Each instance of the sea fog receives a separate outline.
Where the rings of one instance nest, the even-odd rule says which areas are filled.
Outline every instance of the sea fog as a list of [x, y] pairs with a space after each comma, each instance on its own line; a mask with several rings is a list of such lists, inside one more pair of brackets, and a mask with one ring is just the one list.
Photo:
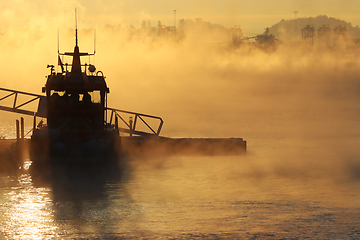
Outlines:
[[[98, 175], [92, 170], [84, 176], [76, 173], [56, 174], [48, 179], [35, 181], [38, 177], [22, 168], [19, 175], [2, 177], [1, 219], [3, 236], [10, 238], [94, 238], [98, 237], [153, 238], [270, 238], [279, 239], [287, 237], [334, 238], [359, 238], [359, 221], [360, 151], [358, 147], [360, 136], [358, 103], [360, 99], [358, 46], [347, 42], [327, 48], [321, 48], [303, 43], [282, 43], [270, 50], [257, 47], [249, 43], [233, 46], [224, 32], [205, 29], [192, 29], [182, 40], [155, 37], [120, 26], [107, 26], [96, 30], [96, 58], [89, 61], [105, 74], [110, 93], [108, 105], [116, 108], [160, 116], [166, 121], [161, 135], [169, 137], [241, 137], [248, 142], [247, 154], [239, 156], [165, 156], [122, 159], [121, 171], [111, 176], [109, 171], [101, 171]], [[33, 47], [29, 45], [20, 46], [15, 53], [3, 46], [3, 66], [6, 62], [4, 87], [38, 93], [45, 82], [46, 64], [57, 62], [56, 49], [56, 34], [51, 34], [54, 44], [49, 44], [48, 38], [40, 37]], [[74, 44], [74, 29], [60, 30], [60, 51], [71, 51]], [[93, 29], [79, 30], [80, 51], [93, 51]], [[8, 138], [13, 137], [14, 115], [2, 114], [0, 119], [3, 123], [0, 134]], [[41, 217], [36, 224], [30, 224], [35, 215]], [[15, 71], [19, 60], [23, 71]], [[21, 215], [28, 206], [32, 206], [31, 211]], [[27, 123], [27, 129], [31, 129], [31, 119]]]

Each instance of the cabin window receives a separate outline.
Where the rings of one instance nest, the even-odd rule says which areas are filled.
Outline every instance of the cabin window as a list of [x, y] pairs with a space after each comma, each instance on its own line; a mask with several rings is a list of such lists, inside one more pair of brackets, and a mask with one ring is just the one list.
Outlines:
[[90, 92], [91, 98], [92, 103], [101, 103], [101, 97], [100, 90], [95, 90], [92, 92]]
[[64, 96], [65, 92], [66, 91], [62, 91], [52, 90], [50, 92], [50, 96], [53, 96], [54, 93], [57, 93], [57, 95], [62, 96]]

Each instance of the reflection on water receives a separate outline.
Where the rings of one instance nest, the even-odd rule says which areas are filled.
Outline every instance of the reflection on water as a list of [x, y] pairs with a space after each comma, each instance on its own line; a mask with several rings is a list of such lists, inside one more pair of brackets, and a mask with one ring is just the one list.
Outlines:
[[[0, 218], [2, 236], [9, 239], [75, 238], [201, 238], [272, 238], [276, 239], [288, 237], [333, 238], [355, 238], [360, 237], [359, 225], [360, 207], [359, 181], [354, 181], [349, 178], [337, 177], [318, 171], [300, 174], [284, 175], [273, 169], [269, 169], [259, 156], [250, 152], [247, 156], [207, 157], [161, 157], [149, 159], [123, 159], [122, 164], [98, 165], [72, 165], [32, 166], [28, 170], [29, 161], [13, 176], [1, 176]], [[288, 166], [289, 171], [294, 166]]]
[[112, 221], [113, 221], [112, 214], [114, 214], [112, 205], [117, 204], [124, 205], [123, 211], [127, 207], [119, 200], [126, 201], [128, 197], [122, 187], [123, 176], [122, 171], [122, 166], [115, 163], [101, 164], [59, 164], [47, 166], [40, 165], [32, 167], [33, 175], [39, 176], [34, 181], [35, 185], [48, 185], [52, 191], [52, 198], [53, 204], [52, 209], [54, 212], [53, 216], [57, 224], [58, 234], [63, 237], [85, 238], [91, 236], [104, 236], [113, 234]]
[[[20, 172], [18, 177], [6, 178], [2, 177], [2, 191], [3, 195], [1, 198], [1, 227], [1, 232], [7, 237], [11, 239], [21, 238], [34, 239], [40, 239], [44, 237], [49, 238], [56, 236], [56, 225], [54, 224], [51, 195], [51, 189], [49, 188], [34, 187], [32, 180], [32, 176], [26, 172]], [[29, 163], [25, 161], [24, 168], [28, 170]]]

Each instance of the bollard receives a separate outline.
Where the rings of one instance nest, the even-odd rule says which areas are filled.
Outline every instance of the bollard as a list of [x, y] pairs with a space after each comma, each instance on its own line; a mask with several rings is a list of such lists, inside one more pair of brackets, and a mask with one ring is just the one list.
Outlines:
[[33, 126], [33, 130], [35, 130], [36, 126], [36, 114], [34, 114]]
[[19, 120], [16, 120], [16, 138], [18, 142], [20, 137], [19, 126]]
[[20, 126], [21, 132], [20, 131], [21, 135], [20, 136], [23, 141], [24, 137], [24, 119], [25, 118], [21, 117], [21, 121], [20, 124], [21, 122]]

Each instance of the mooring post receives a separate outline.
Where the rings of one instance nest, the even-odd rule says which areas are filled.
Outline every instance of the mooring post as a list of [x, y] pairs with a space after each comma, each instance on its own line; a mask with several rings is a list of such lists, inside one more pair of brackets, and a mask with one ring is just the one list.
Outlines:
[[21, 117], [21, 122], [19, 123], [21, 123], [20, 127], [21, 131], [21, 139], [24, 140], [24, 119], [25, 118]]
[[35, 130], [36, 126], [36, 114], [34, 114], [33, 127], [33, 132]]
[[16, 123], [16, 136], [18, 138], [16, 138], [18, 142], [20, 137], [19, 125], [19, 121], [17, 118]]

